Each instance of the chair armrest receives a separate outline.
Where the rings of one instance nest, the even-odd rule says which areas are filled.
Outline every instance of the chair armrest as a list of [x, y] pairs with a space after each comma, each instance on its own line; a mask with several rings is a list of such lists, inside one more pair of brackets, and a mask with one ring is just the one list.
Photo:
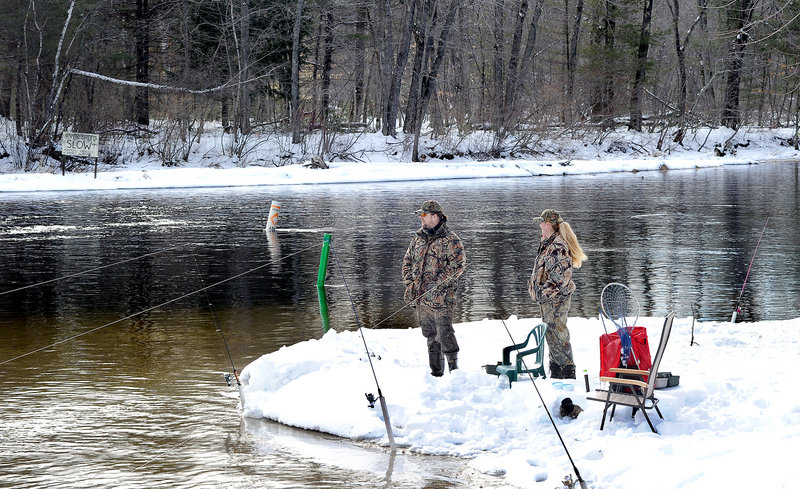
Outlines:
[[636, 386], [646, 389], [648, 384], [642, 381], [630, 379], [626, 379], [613, 377], [602, 377], [602, 376], [598, 379], [602, 382], [607, 382], [611, 384], [616, 384]]
[[503, 348], [502, 355], [502, 364], [506, 365], [510, 365], [510, 355], [511, 351], [519, 350], [526, 347], [534, 331], [531, 331], [526, 338], [522, 343], [516, 344], [509, 346]]
[[521, 351], [517, 353], [518, 357], [523, 357], [531, 354], [536, 353], [540, 350], [541, 346], [542, 345], [537, 345], [536, 347], [528, 350]]
[[624, 374], [645, 375], [649, 375], [650, 371], [634, 369], [612, 367], [612, 368], [608, 369], [613, 373]]

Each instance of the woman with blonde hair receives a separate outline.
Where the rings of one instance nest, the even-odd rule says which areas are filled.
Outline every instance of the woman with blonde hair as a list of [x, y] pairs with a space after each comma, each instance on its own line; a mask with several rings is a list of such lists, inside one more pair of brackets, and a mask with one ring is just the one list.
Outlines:
[[529, 285], [529, 294], [539, 304], [543, 320], [547, 325], [546, 338], [549, 354], [551, 377], [558, 379], [575, 379], [575, 369], [569, 331], [566, 324], [572, 296], [576, 286], [572, 280], [573, 269], [580, 268], [587, 258], [570, 225], [561, 218], [559, 213], [552, 209], [546, 209], [534, 221], [539, 223], [542, 234]]

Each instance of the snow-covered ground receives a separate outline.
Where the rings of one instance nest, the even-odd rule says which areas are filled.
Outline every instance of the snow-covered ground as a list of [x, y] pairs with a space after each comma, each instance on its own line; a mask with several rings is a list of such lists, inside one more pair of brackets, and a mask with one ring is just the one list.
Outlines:
[[[680, 376], [680, 386], [656, 390], [664, 420], [653, 411], [648, 411], [659, 433], [653, 435], [640, 412], [631, 420], [629, 408], [618, 408], [616, 416], [600, 431], [603, 403], [587, 400], [582, 373], [586, 368], [592, 389], [599, 387], [599, 337], [604, 331], [600, 318], [569, 318], [578, 377], [569, 391], [554, 385], [553, 379], [535, 381], [544, 401], [543, 406], [531, 381], [526, 379], [507, 387], [496, 376], [485, 373], [482, 366], [500, 361], [502, 348], [512, 343], [501, 320], [487, 320], [455, 325], [461, 349], [460, 369], [436, 379], [428, 373], [426, 343], [418, 329], [360, 331], [329, 331], [320, 339], [299, 343], [260, 357], [243, 370], [246, 417], [266, 417], [283, 423], [389, 448], [379, 403], [370, 410], [364, 393], [378, 393], [363, 342], [369, 347], [376, 377], [386, 401], [396, 443], [401, 451], [466, 457], [471, 468], [497, 481], [490, 487], [559, 488], [563, 479], [574, 471], [545, 410], [550, 411], [581, 477], [594, 488], [719, 488], [797, 487], [797, 468], [793, 463], [800, 438], [800, 399], [795, 393], [800, 319], [760, 323], [694, 322], [691, 317], [676, 320], [660, 369]], [[504, 321], [515, 340], [520, 341], [540, 318], [510, 318]], [[566, 396], [585, 410], [575, 419], [558, 417], [558, 407]], [[664, 318], [643, 318], [654, 354]], [[348, 468], [347, 459], [327, 461]], [[690, 346], [693, 326], [695, 345]]]
[[[278, 166], [286, 155], [309, 154], [308, 147], [315, 147], [311, 135], [301, 149], [278, 139], [254, 140], [244, 157], [237, 159], [226, 154], [226, 135], [207, 135], [191, 149], [187, 161], [181, 161], [177, 167], [164, 167], [160, 158], [151, 153], [139, 151], [130, 141], [117, 148], [123, 152], [116, 165], [100, 165], [96, 178], [92, 164], [62, 175], [57, 162], [52, 161], [29, 172], [15, 170], [10, 156], [0, 159], [0, 192], [79, 190], [101, 190], [143, 188], [210, 187], [303, 184], [320, 184], [447, 179], [512, 177], [697, 168], [749, 163], [779, 159], [798, 159], [800, 154], [790, 143], [795, 134], [792, 129], [743, 129], [737, 132], [722, 128], [692, 133], [681, 146], [664, 139], [661, 150], [657, 150], [659, 135], [621, 130], [609, 134], [541, 141], [535, 146], [540, 152], [536, 158], [520, 153], [503, 154], [501, 159], [483, 162], [464, 155], [481, 154], [490, 147], [490, 134], [474, 134], [458, 143], [423, 139], [421, 154], [438, 156], [427, 158], [424, 163], [410, 163], [410, 142], [375, 134], [345, 135], [343, 154], [352, 161], [329, 161], [329, 169], [310, 169], [306, 163]], [[4, 148], [11, 148], [12, 144], [0, 134]], [[725, 156], [717, 156], [715, 149], [725, 151]]]

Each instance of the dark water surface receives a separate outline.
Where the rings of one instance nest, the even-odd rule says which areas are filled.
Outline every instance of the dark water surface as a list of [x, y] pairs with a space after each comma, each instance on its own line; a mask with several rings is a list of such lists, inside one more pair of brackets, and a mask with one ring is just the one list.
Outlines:
[[[669, 310], [706, 320], [730, 320], [762, 229], [770, 218], [742, 296], [740, 321], [798, 318], [800, 287], [800, 171], [797, 163], [774, 163], [698, 170], [586, 176], [200, 190], [0, 194], [0, 426], [0, 485], [18, 487], [469, 487], [477, 483], [463, 461], [403, 454], [394, 460], [380, 450], [240, 416], [236, 391], [226, 386], [221, 374], [283, 346], [323, 335], [315, 287], [323, 232], [334, 234], [327, 284], [332, 328], [356, 328], [343, 274], [363, 325], [370, 327], [408, 327], [414, 318], [403, 306], [399, 264], [418, 221], [412, 212], [427, 198], [439, 199], [466, 247], [469, 269], [462, 282], [458, 321], [537, 314], [525, 290], [539, 231], [531, 219], [546, 207], [558, 208], [574, 228], [590, 260], [574, 275], [577, 287], [570, 316], [597, 316], [601, 287], [612, 280], [627, 283], [639, 297], [642, 316], [663, 315]], [[283, 202], [277, 235], [263, 232], [271, 199]], [[327, 463], [324, 456], [308, 460], [307, 453], [334, 455], [338, 463]], [[226, 280], [202, 293], [190, 293]], [[229, 356], [218, 328], [225, 332]]]

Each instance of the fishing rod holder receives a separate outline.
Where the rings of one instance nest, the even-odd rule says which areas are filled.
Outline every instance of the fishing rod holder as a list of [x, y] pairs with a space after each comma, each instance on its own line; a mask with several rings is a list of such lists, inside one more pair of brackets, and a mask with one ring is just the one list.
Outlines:
[[375, 403], [377, 399], [372, 393], [365, 393], [365, 396], [369, 403], [369, 408], [374, 408]]

